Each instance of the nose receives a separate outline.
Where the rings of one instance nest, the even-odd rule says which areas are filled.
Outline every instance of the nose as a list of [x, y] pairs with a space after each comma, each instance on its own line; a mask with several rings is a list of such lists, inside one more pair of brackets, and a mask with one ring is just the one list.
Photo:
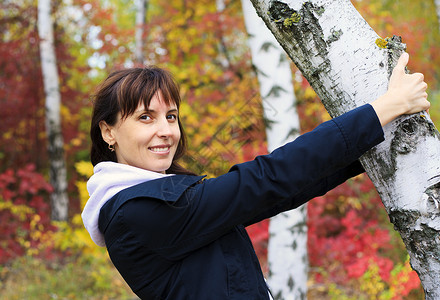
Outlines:
[[167, 138], [172, 135], [171, 125], [166, 118], [161, 118], [159, 122], [158, 121], [157, 132], [158, 137]]

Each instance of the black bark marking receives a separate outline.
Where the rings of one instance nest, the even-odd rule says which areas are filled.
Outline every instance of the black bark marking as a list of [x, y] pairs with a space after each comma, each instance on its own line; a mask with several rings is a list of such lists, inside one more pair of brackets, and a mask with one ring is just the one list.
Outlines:
[[429, 212], [434, 212], [432, 211], [439, 213], [440, 209], [440, 182], [430, 186], [425, 190], [424, 194], [426, 194], [427, 198], [427, 210], [429, 210]]
[[295, 282], [293, 278], [291, 277], [293, 276], [289, 276], [288, 280], [287, 285], [288, 286], [290, 291], [292, 291], [295, 286]]
[[333, 29], [331, 29], [331, 34], [327, 40], [327, 44], [331, 44], [333, 42], [337, 41], [341, 37], [343, 33], [341, 29], [337, 30]]
[[397, 156], [401, 154], [407, 154], [412, 152], [416, 150], [420, 139], [430, 136], [440, 138], [436, 129], [434, 125], [425, 118], [423, 114], [416, 114], [400, 123], [397, 127], [393, 135], [393, 138], [391, 142], [391, 153], [394, 164]]
[[[390, 77], [395, 66], [399, 58], [404, 51], [406, 51], [406, 44], [402, 43], [402, 37], [393, 35], [391, 38], [387, 39], [387, 43], [386, 47], [388, 51], [388, 56], [387, 67], [388, 77]], [[408, 73], [408, 69], [406, 69], [407, 74]]]
[[381, 168], [381, 177], [385, 182], [394, 176], [397, 169], [397, 157], [414, 152], [415, 152], [422, 139], [428, 136], [431, 136], [439, 138], [438, 133], [434, 125], [423, 116], [425, 115], [421, 114], [416, 114], [408, 118], [397, 125], [396, 129], [393, 133], [393, 137], [390, 146], [389, 156], [387, 158], [378, 156], [375, 158], [380, 166]]
[[[312, 2], [304, 2], [300, 10], [297, 11], [291, 8], [286, 4], [279, 1], [271, 1], [268, 11], [269, 18], [278, 28], [282, 33], [284, 41], [280, 41], [280, 44], [287, 50], [287, 48], [293, 48], [295, 52], [303, 53], [303, 57], [307, 57], [306, 53], [311, 53], [310, 55], [321, 58], [322, 62], [319, 66], [313, 67], [311, 63], [307, 61], [303, 61], [299, 62], [297, 57], [291, 55], [292, 51], [288, 51], [291, 59], [300, 69], [302, 73], [310, 83], [315, 82], [323, 82], [322, 77], [326, 75], [332, 67], [328, 58], [328, 49], [331, 43], [339, 39], [342, 34], [342, 30], [333, 29], [332, 34], [327, 41], [324, 38], [323, 30], [319, 23], [318, 18], [323, 14], [324, 10], [321, 6], [317, 7]], [[331, 101], [322, 101], [327, 110], [332, 117], [342, 114], [343, 108], [349, 99], [346, 99], [347, 95], [335, 85], [329, 92], [324, 86], [315, 86], [314, 89], [322, 99], [328, 99]], [[300, 16], [295, 18], [295, 22], [284, 22], [293, 16]]]

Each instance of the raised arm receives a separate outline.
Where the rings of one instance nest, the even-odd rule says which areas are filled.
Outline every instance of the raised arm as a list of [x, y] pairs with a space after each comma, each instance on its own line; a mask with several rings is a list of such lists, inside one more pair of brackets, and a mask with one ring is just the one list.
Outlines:
[[379, 119], [382, 126], [383, 126], [390, 122], [400, 115], [416, 113], [425, 110], [429, 109], [430, 105], [426, 94], [427, 85], [424, 81], [424, 77], [422, 73], [406, 74], [405, 71], [405, 67], [408, 63], [409, 57], [408, 53], [403, 53], [399, 59], [391, 75], [387, 92], [376, 100], [371, 103]]

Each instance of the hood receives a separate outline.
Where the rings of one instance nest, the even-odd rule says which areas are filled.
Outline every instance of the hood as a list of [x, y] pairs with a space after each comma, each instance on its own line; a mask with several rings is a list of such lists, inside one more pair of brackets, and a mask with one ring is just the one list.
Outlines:
[[173, 175], [171, 174], [163, 174], [146, 170], [128, 165], [124, 164], [106, 161], [97, 164], [94, 168], [94, 173], [87, 182], [87, 189], [90, 197], [85, 206], [81, 216], [85, 227], [89, 233], [93, 241], [99, 246], [105, 246], [104, 237], [98, 228], [98, 220], [101, 207], [116, 194], [121, 191], [132, 186], [151, 180], [157, 179]]

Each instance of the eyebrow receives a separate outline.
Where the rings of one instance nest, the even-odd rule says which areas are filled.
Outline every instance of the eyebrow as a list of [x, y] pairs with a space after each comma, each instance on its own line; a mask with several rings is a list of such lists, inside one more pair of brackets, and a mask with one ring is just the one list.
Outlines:
[[[150, 113], [154, 113], [156, 112], [155, 110], [145, 109], [143, 110], [138, 110], [133, 113], [142, 113], [146, 112]], [[176, 108], [172, 108], [174, 109], [171, 109], [167, 111], [168, 113], [173, 112], [178, 112], [178, 109]]]

